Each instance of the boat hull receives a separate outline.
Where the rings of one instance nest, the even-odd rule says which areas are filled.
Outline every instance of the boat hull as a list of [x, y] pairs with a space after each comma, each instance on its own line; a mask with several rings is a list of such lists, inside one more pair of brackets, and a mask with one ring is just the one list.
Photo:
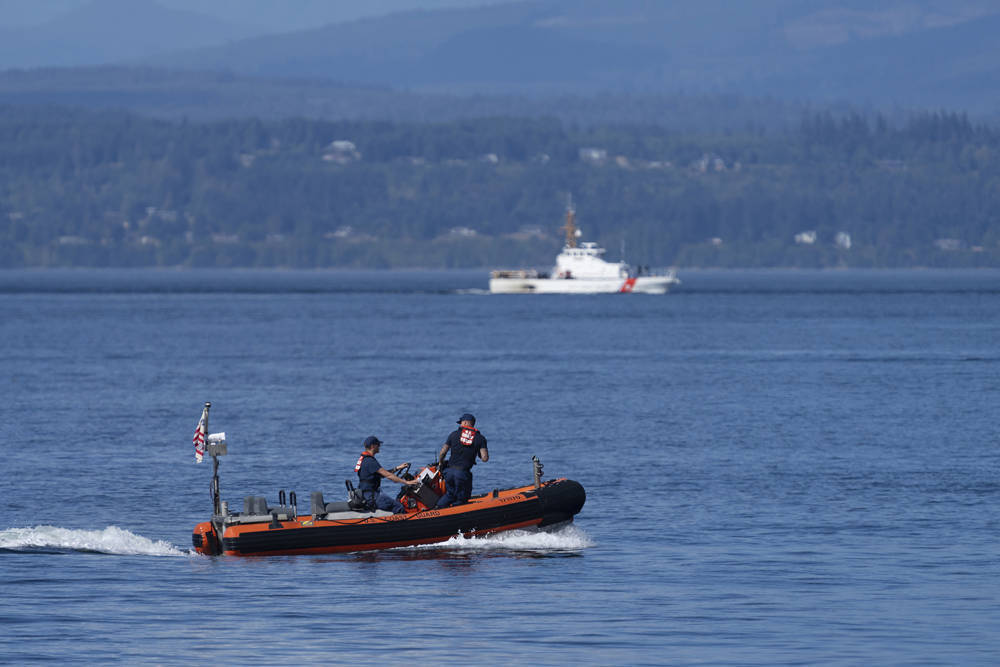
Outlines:
[[491, 278], [489, 286], [491, 293], [510, 294], [523, 294], [527, 293], [546, 294], [588, 294], [623, 293], [666, 294], [672, 286], [680, 282], [677, 278], [670, 276], [644, 276], [635, 278], [572, 278], [568, 279], [552, 278]]
[[360, 514], [355, 518], [322, 519], [306, 515], [290, 520], [213, 526], [214, 522], [204, 522], [195, 528], [193, 542], [196, 551], [209, 555], [254, 556], [331, 553], [380, 549], [443, 542], [456, 535], [477, 536], [521, 528], [542, 527], [571, 520], [581, 509], [585, 501], [585, 491], [577, 481], [561, 479], [544, 483], [537, 489], [533, 486], [505, 490], [473, 498], [466, 504], [450, 508], [422, 510], [392, 515]]

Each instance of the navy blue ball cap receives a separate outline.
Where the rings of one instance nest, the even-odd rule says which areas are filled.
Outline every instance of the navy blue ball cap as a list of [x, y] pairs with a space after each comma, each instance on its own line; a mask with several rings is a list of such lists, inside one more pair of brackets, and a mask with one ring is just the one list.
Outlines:
[[464, 421], [469, 421], [474, 425], [476, 421], [475, 416], [469, 413], [464, 413], [461, 417], [456, 423], [460, 424]]
[[373, 435], [367, 437], [364, 441], [363, 445], [366, 449], [376, 444], [380, 445], [383, 443]]

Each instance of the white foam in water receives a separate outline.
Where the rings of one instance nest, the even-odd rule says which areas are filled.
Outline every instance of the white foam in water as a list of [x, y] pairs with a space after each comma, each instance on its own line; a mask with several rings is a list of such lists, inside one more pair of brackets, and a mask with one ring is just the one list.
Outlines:
[[110, 526], [102, 530], [91, 530], [69, 529], [52, 526], [36, 526], [29, 528], [13, 528], [0, 531], [0, 549], [56, 548], [119, 555], [184, 556], [189, 554], [178, 549], [173, 545], [163, 541], [154, 541], [114, 526]]
[[467, 538], [461, 535], [451, 538], [445, 542], [404, 548], [431, 549], [439, 549], [444, 548], [464, 550], [500, 550], [523, 551], [574, 551], [594, 546], [593, 541], [580, 529], [573, 524], [552, 532], [540, 531], [514, 530], [483, 537], [473, 537]]

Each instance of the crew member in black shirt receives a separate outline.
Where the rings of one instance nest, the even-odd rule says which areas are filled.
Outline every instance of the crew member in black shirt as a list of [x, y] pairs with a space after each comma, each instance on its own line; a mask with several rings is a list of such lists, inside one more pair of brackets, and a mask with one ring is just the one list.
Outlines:
[[465, 412], [457, 422], [461, 426], [449, 435], [438, 455], [439, 469], [443, 466], [445, 454], [451, 450], [448, 466], [444, 471], [446, 491], [437, 504], [436, 509], [466, 503], [471, 495], [473, 477], [470, 469], [475, 465], [477, 455], [484, 462], [489, 460], [486, 438], [475, 427], [476, 418], [471, 414]]
[[405, 463], [398, 466], [391, 472], [383, 468], [374, 456], [380, 451], [381, 442], [374, 436], [369, 436], [363, 443], [364, 449], [356, 464], [355, 469], [359, 478], [359, 490], [370, 510], [378, 509], [398, 513], [405, 511], [402, 504], [397, 500], [379, 492], [382, 477], [410, 486], [418, 484], [419, 480], [405, 480], [393, 474], [409, 465]]

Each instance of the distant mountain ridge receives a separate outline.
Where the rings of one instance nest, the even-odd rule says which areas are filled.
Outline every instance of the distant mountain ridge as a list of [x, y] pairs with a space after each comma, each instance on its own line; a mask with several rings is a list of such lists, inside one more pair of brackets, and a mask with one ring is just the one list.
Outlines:
[[165, 8], [152, 0], [94, 0], [40, 25], [0, 30], [0, 68], [19, 68], [70, 64], [89, 65], [135, 60], [160, 52], [201, 47], [247, 37], [260, 29], [245, 25], [232, 24], [216, 18], [192, 12]]
[[[214, 0], [155, 0], [163, 7], [176, 10], [183, 10], [217, 18], [231, 24], [248, 23], [259, 27], [258, 33], [271, 32], [286, 32], [373, 16], [380, 16], [420, 7], [426, 9], [494, 4], [506, 0], [365, 0], [361, 2], [347, 2], [343, 0]], [[0, 0], [0, 26], [7, 27], [40, 25], [88, 4], [91, 0]]]
[[251, 75], [317, 77], [402, 88], [473, 92], [530, 91], [731, 92], [789, 98], [866, 100], [876, 103], [994, 110], [1000, 101], [1000, 88], [980, 84], [1000, 70], [1000, 39], [989, 39], [1000, 16], [1000, 6], [978, 0], [898, 0], [868, 9], [848, 0], [762, 0], [752, 3], [717, 0], [659, 3], [640, 0], [530, 0], [523, 2], [468, 9], [400, 13], [284, 35], [264, 36], [232, 44], [154, 58], [149, 64], [172, 67], [222, 69]]
[[[884, 107], [944, 108], [995, 114], [1000, 107], [1000, 4], [986, 0], [891, 0], [873, 5], [850, 0], [677, 0], [527, 0], [476, 6], [477, 0], [453, 0], [460, 8], [406, 11], [292, 32], [261, 35], [259, 26], [233, 24], [198, 12], [167, 8], [163, 3], [195, 7], [194, 0], [94, 0], [54, 20], [18, 31], [0, 30], [0, 68], [111, 64], [213, 72], [279, 79], [319, 79], [362, 87], [383, 87], [413, 92], [594, 95], [604, 93], [768, 96], [796, 102], [846, 102]], [[384, 9], [404, 6], [405, 0], [381, 0]]]

